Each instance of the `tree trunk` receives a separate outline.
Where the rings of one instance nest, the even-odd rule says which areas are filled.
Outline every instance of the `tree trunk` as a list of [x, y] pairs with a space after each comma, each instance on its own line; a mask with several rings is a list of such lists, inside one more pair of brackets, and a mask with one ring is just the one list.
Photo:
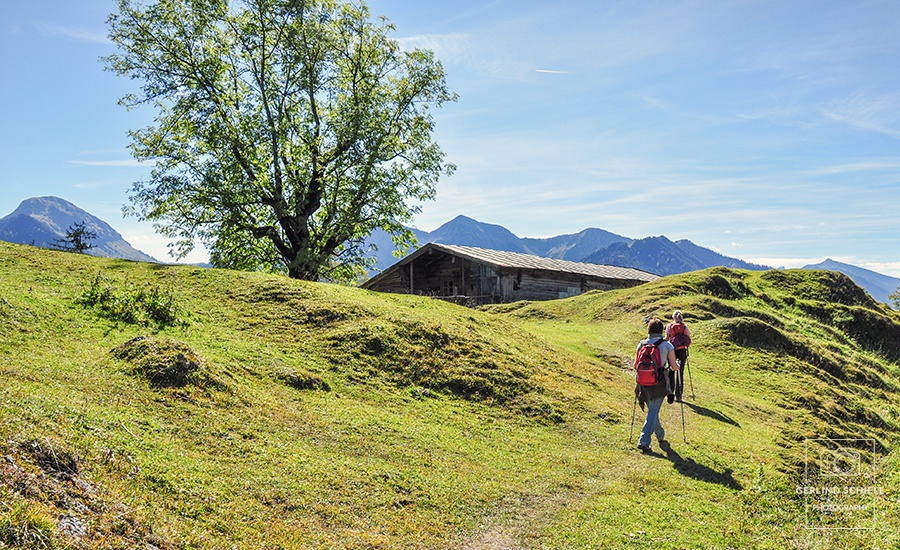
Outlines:
[[299, 265], [290, 265], [288, 268], [288, 276], [293, 279], [305, 280], [314, 282], [319, 280], [319, 271], [316, 265], [308, 264], [301, 264]]

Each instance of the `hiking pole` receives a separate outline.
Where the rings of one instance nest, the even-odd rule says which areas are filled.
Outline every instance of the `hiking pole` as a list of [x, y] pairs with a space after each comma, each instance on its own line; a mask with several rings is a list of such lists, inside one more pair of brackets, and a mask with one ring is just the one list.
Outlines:
[[633, 411], [631, 423], [631, 429], [629, 437], [629, 442], [631, 442], [633, 437], [634, 419], [635, 419], [637, 400], [637, 393], [635, 393], [633, 408]]
[[681, 402], [681, 414], [682, 418], [683, 436], [683, 440], [686, 444], [687, 443], [686, 439], [685, 426], [684, 405], [683, 399]]
[[686, 356], [685, 359], [685, 370], [687, 371], [689, 379], [691, 390], [691, 396], [692, 400], [696, 400], [693, 387], [692, 378], [689, 368], [688, 370], [688, 357], [690, 356]]

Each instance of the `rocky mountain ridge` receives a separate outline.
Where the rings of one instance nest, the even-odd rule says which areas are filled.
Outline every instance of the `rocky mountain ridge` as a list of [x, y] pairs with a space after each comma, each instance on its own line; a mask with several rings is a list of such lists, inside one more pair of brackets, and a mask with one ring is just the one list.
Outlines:
[[75, 224], [84, 223], [84, 228], [98, 235], [87, 243], [93, 246], [86, 253], [94, 256], [119, 258], [136, 261], [157, 262], [155, 258], [136, 249], [106, 222], [60, 197], [46, 196], [29, 198], [23, 201], [15, 211], [0, 219], [0, 240], [20, 244], [26, 244], [46, 248], [57, 248], [69, 229]]

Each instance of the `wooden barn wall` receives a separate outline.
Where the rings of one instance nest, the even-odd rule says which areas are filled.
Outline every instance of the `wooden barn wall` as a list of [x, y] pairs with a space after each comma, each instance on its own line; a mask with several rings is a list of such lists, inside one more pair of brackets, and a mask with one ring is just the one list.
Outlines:
[[436, 296], [452, 296], [463, 295], [470, 296], [493, 295], [499, 292], [499, 279], [490, 267], [447, 254], [432, 254], [422, 256], [414, 261], [413, 271], [415, 293]]
[[[544, 300], [561, 298], [576, 295], [592, 290], [607, 290], [634, 286], [640, 282], [584, 276], [578, 274], [524, 269], [500, 268], [496, 270], [484, 264], [443, 253], [421, 255], [412, 262], [413, 293], [438, 297], [465, 297], [476, 303], [510, 302], [520, 300]], [[374, 290], [401, 293], [410, 293], [410, 263], [388, 271]]]
[[503, 274], [503, 288], [502, 301], [531, 300], [543, 300], [563, 298], [580, 294], [592, 290], [608, 290], [632, 286], [638, 283], [624, 280], [605, 279], [571, 273], [537, 271], [529, 270], [513, 270]]
[[386, 270], [382, 279], [372, 289], [380, 292], [403, 293], [410, 293], [408, 271], [405, 265], [397, 270]]

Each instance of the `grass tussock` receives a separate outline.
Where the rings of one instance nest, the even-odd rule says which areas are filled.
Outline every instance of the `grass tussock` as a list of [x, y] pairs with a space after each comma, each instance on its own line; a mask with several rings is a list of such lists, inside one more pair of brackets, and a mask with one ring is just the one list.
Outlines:
[[0, 505], [0, 545], [11, 548], [36, 549], [51, 549], [60, 547], [56, 544], [56, 525], [52, 517], [41, 507], [22, 502], [11, 505], [5, 504]]
[[204, 361], [197, 353], [184, 343], [170, 339], [159, 339], [142, 336], [137, 336], [110, 350], [113, 356], [130, 364], [132, 373], [146, 379], [152, 386], [162, 388], [182, 388], [189, 385], [206, 386], [222, 386], [206, 370]]
[[293, 370], [289, 371], [279, 372], [276, 376], [276, 378], [292, 388], [303, 391], [308, 390], [330, 391], [331, 388], [327, 381], [321, 377], [305, 371], [297, 371]]
[[[356, 325], [329, 336], [333, 349], [348, 352], [356, 359], [377, 369], [389, 373], [398, 384], [405, 386], [417, 385], [440, 391], [445, 391], [471, 399], [494, 399], [505, 402], [531, 389], [524, 365], [518, 365], [511, 361], [499, 364], [484, 352], [484, 342], [474, 336], [451, 333], [440, 324], [425, 324], [409, 322]], [[336, 353], [336, 360], [340, 360], [342, 353]]]

